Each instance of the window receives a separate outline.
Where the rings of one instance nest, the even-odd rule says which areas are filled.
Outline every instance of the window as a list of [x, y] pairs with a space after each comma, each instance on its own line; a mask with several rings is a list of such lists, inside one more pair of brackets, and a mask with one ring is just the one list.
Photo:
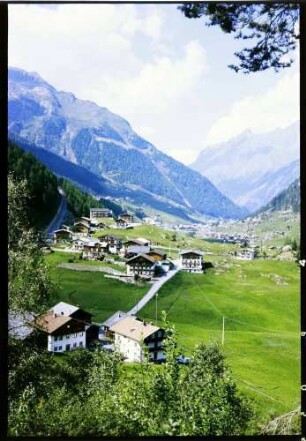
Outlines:
[[66, 339], [69, 339], [70, 337], [70, 335], [66, 335]]
[[77, 347], [77, 343], [73, 343], [73, 347], [76, 348]]
[[59, 345], [58, 350], [62, 350], [62, 346], [60, 346]]
[[75, 333], [74, 332], [73, 337], [77, 337], [77, 333]]
[[58, 337], [56, 336], [54, 336], [54, 341], [57, 341]]
[[79, 335], [82, 336], [83, 336], [83, 332], [80, 332]]
[[62, 336], [58, 336], [58, 340], [61, 341], [62, 341]]
[[83, 347], [83, 342], [79, 342], [79, 346], [82, 347]]
[[54, 348], [55, 353], [58, 349], [58, 347], [54, 347]]

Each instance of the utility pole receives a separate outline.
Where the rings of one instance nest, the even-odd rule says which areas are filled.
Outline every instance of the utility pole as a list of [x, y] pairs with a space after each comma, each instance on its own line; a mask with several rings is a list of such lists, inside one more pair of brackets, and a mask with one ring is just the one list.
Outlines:
[[222, 345], [224, 345], [225, 337], [225, 316], [223, 316], [223, 321], [222, 336]]
[[155, 296], [156, 300], [156, 318], [155, 322], [156, 320], [156, 326], [157, 324], [157, 311], [158, 313], [157, 304], [158, 293], [157, 292]]

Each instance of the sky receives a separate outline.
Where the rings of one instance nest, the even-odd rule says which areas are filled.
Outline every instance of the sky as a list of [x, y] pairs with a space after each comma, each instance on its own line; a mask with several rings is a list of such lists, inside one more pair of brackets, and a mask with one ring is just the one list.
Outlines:
[[235, 62], [234, 52], [240, 49], [242, 44], [216, 27], [205, 27], [202, 19], [188, 19], [172, 4], [9, 4], [9, 65], [37, 73], [57, 89], [74, 93], [77, 98], [93, 101], [126, 119], [135, 131], [162, 151], [187, 165], [193, 162], [204, 148], [210, 145], [225, 141], [249, 129], [256, 134], [287, 126], [299, 119], [299, 76], [298, 51], [294, 54], [295, 62], [293, 66], [278, 73], [271, 70], [260, 73], [246, 75], [232, 71], [227, 66]]

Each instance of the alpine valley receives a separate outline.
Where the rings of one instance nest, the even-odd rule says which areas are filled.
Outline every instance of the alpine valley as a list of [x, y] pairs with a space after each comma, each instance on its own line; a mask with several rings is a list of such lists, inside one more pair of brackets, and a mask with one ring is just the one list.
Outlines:
[[245, 207], [252, 212], [263, 206], [285, 189], [294, 181], [299, 178], [299, 121], [288, 126], [265, 133], [255, 134], [248, 130], [225, 142], [206, 147], [200, 154], [191, 167], [207, 176], [217, 187], [221, 191], [237, 204]]
[[225, 196], [204, 176], [161, 152], [151, 144], [136, 134], [127, 121], [90, 101], [79, 100], [71, 93], [58, 91], [35, 73], [31, 73], [15, 68], [9, 68], [8, 99], [9, 137], [27, 150], [31, 152], [51, 170], [58, 175], [66, 177], [87, 191], [97, 196], [128, 199], [133, 203], [144, 208], [149, 207], [185, 219], [192, 219], [203, 215], [228, 218], [241, 218], [247, 214], [247, 210], [238, 206]]

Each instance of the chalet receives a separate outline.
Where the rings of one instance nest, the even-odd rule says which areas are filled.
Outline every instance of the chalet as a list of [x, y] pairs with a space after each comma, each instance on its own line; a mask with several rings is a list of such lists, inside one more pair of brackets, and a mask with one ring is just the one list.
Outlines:
[[190, 249], [192, 250], [185, 250], [181, 252], [180, 253], [180, 261], [181, 269], [186, 272], [195, 273], [202, 273], [203, 271], [203, 254], [201, 251]]
[[154, 275], [155, 268], [155, 264], [156, 262], [150, 257], [145, 254], [140, 254], [131, 258], [126, 262], [127, 268], [127, 274], [131, 276], [134, 275], [141, 275], [150, 276]]
[[83, 251], [82, 255], [83, 259], [90, 260], [94, 260], [98, 259], [103, 256], [103, 251], [101, 245], [99, 241], [90, 241], [83, 244]]
[[89, 228], [91, 223], [91, 222], [90, 218], [83, 216], [81, 217], [79, 217], [75, 219], [74, 225], [75, 225], [80, 222], [86, 224]]
[[110, 234], [106, 234], [98, 237], [99, 241], [107, 245], [109, 253], [117, 254], [120, 250], [122, 247], [122, 238], [121, 238], [118, 236]]
[[74, 232], [81, 233], [85, 235], [88, 235], [90, 231], [90, 226], [85, 222], [82, 221], [74, 223], [74, 224], [73, 228]]
[[98, 338], [99, 327], [91, 323], [91, 314], [76, 306], [68, 304], [64, 302], [60, 302], [44, 314], [38, 317], [32, 322], [32, 326], [44, 333], [47, 338], [47, 350], [50, 352], [63, 352], [86, 347], [94, 340]]
[[77, 251], [83, 251], [84, 245], [84, 244], [88, 243], [88, 239], [80, 237], [73, 240], [72, 241], [72, 249], [76, 250]]
[[157, 327], [150, 323], [143, 322], [132, 316], [126, 316], [111, 326], [110, 329], [114, 336], [114, 343], [116, 350], [122, 354], [125, 357], [126, 361], [133, 362], [140, 362], [144, 360], [144, 352], [143, 348], [144, 344], [148, 348], [149, 358], [152, 361], [164, 360], [165, 356], [162, 348], [165, 335], [165, 331], [161, 328]]
[[126, 229], [129, 224], [126, 220], [119, 218], [116, 222], [116, 226], [117, 228]]
[[133, 219], [133, 215], [126, 213], [119, 215], [118, 220], [121, 220], [119, 219], [126, 221], [128, 223], [133, 223], [134, 217]]
[[150, 251], [150, 247], [148, 246], [139, 245], [135, 245], [133, 246], [129, 246], [125, 251], [125, 257], [129, 259], [140, 254], [146, 254]]
[[113, 216], [113, 211], [107, 208], [90, 208], [90, 219], [93, 223], [94, 220], [98, 220], [105, 218], [112, 218]]
[[156, 262], [159, 261], [157, 262], [163, 261], [167, 259], [167, 255], [164, 251], [156, 249], [152, 249], [146, 253], [149, 256]]
[[63, 243], [70, 242], [72, 238], [72, 233], [70, 230], [64, 229], [59, 229], [54, 231], [53, 232], [53, 241], [55, 244], [58, 243]]

